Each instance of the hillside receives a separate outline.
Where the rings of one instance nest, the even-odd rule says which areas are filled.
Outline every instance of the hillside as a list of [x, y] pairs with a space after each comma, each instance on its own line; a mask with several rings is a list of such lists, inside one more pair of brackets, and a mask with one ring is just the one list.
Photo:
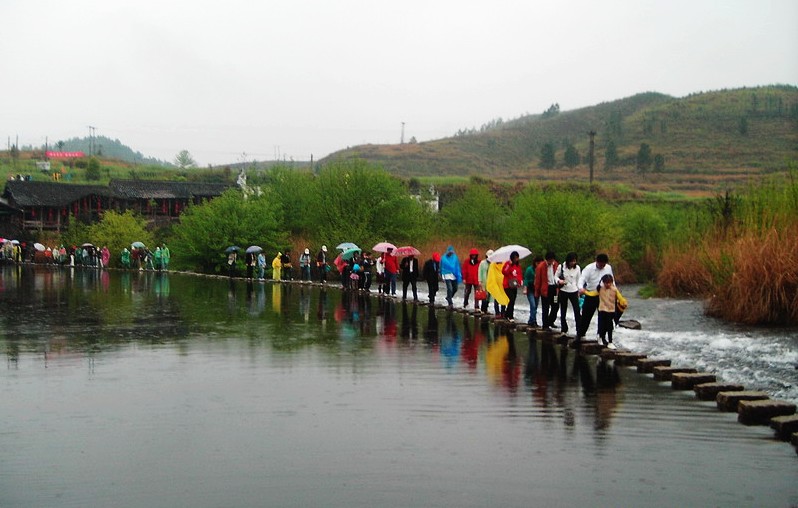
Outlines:
[[162, 161], [156, 158], [146, 157], [140, 152], [136, 151], [125, 145], [119, 139], [113, 139], [103, 136], [96, 136], [92, 141], [89, 137], [77, 138], [72, 138], [56, 142], [50, 149], [52, 150], [75, 151], [82, 151], [87, 154], [92, 153], [100, 157], [136, 164], [169, 165], [170, 163]]
[[[705, 193], [761, 174], [786, 170], [789, 161], [798, 161], [798, 88], [793, 86], [769, 86], [701, 93], [679, 98], [651, 92], [575, 110], [559, 112], [558, 107], [540, 115], [528, 115], [512, 121], [493, 121], [479, 130], [461, 131], [453, 137], [428, 142], [398, 145], [363, 145], [334, 153], [320, 162], [337, 159], [359, 158], [378, 163], [394, 174], [406, 177], [479, 176], [501, 180], [551, 180], [588, 181], [588, 131], [595, 131], [595, 181], [631, 184], [640, 189], [694, 193]], [[637, 155], [643, 142], [650, 147], [650, 167], [642, 171], [637, 168]], [[554, 168], [546, 168], [541, 153], [547, 143], [554, 149]], [[617, 159], [607, 167], [607, 148], [612, 143], [616, 147]], [[566, 165], [564, 156], [567, 145], [573, 145], [578, 155], [571, 151], [571, 166]]]

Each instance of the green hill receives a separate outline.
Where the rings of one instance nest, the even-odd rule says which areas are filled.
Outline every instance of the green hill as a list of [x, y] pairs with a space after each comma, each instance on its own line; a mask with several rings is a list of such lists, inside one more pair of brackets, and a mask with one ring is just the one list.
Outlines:
[[92, 140], [87, 137], [62, 140], [50, 147], [51, 150], [74, 151], [82, 151], [87, 154], [92, 153], [100, 157], [117, 160], [130, 163], [164, 166], [172, 165], [171, 163], [150, 157], [145, 157], [141, 152], [135, 151], [117, 139], [113, 139], [103, 136], [97, 136]]
[[[680, 98], [650, 92], [571, 111], [560, 111], [556, 105], [543, 114], [526, 116], [510, 121], [495, 120], [478, 129], [462, 130], [452, 137], [428, 142], [393, 145], [363, 145], [336, 152], [324, 160], [359, 158], [378, 163], [394, 174], [406, 177], [479, 176], [501, 180], [588, 180], [587, 159], [589, 148], [589, 131], [595, 131], [595, 180], [631, 184], [641, 189], [678, 191], [685, 193], [710, 191], [764, 173], [784, 171], [790, 162], [798, 160], [798, 86], [767, 86], [699, 93]], [[638, 152], [644, 142], [650, 147], [649, 167], [637, 168]], [[547, 167], [542, 153], [546, 144], [554, 150], [554, 167]], [[616, 148], [617, 158], [607, 165], [608, 145]], [[566, 164], [565, 153], [570, 144], [570, 164]]]

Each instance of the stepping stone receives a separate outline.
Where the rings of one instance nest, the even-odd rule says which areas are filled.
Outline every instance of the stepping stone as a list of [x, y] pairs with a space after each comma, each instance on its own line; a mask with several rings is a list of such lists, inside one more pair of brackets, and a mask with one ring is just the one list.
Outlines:
[[646, 355], [637, 353], [623, 351], [618, 353], [618, 350], [615, 350], [615, 356], [614, 360], [616, 365], [627, 366], [634, 365], [636, 361], [646, 357]]
[[797, 454], [798, 452], [798, 431], [797, 433], [793, 433], [791, 439], [791, 443], [792, 445], [797, 447], [796, 450]]
[[672, 376], [672, 388], [676, 390], [691, 390], [695, 385], [705, 383], [716, 382], [716, 375], [709, 373], [674, 373]]
[[600, 353], [604, 350], [604, 346], [596, 341], [582, 341], [581, 345], [579, 348], [579, 352], [586, 355], [596, 355]]
[[528, 330], [528, 325], [524, 324], [518, 324], [516, 327], [517, 330], [523, 332]]
[[662, 381], [671, 381], [673, 373], [695, 373], [698, 371], [696, 369], [692, 368], [657, 366], [652, 369], [653, 375], [655, 380]]
[[789, 402], [777, 400], [741, 400], [738, 405], [738, 421], [746, 425], [767, 425], [773, 417], [782, 416], [794, 415], [796, 411], [796, 405]]
[[723, 392], [744, 391], [744, 385], [733, 384], [718, 382], [711, 382], [709, 383], [697, 384], [693, 386], [696, 396], [700, 400], [716, 400], [718, 392]]
[[733, 391], [731, 392], [719, 392], [716, 397], [717, 408], [722, 411], [735, 412], [738, 410], [738, 405], [740, 401], [766, 400], [770, 398], [767, 393], [759, 391]]
[[652, 373], [654, 367], [660, 366], [669, 367], [671, 366], [671, 360], [665, 359], [660, 359], [644, 358], [637, 360], [637, 373]]
[[626, 353], [633, 353], [629, 350], [623, 349], [617, 349], [613, 350], [605, 347], [602, 351], [600, 355], [602, 359], [609, 360], [614, 360], [619, 354]]
[[776, 431], [776, 435], [778, 439], [785, 441], [789, 440], [793, 434], [798, 433], [798, 415], [791, 415], [779, 416], [773, 417], [770, 421], [770, 427]]

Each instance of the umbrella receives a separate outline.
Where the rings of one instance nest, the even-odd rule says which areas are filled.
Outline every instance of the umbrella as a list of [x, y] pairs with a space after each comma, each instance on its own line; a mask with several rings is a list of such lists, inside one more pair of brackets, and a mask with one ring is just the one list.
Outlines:
[[240, 251], [241, 249], [240, 247], [236, 246], [228, 246], [230, 247], [226, 248], [224, 252], [229, 254], [230, 253], [236, 251]]
[[353, 249], [359, 249], [359, 247], [355, 244], [351, 242], [345, 242], [340, 244], [335, 248], [339, 250], [345, 251]]
[[349, 261], [356, 254], [358, 254], [362, 251], [358, 248], [351, 248], [346, 250], [340, 254], [341, 259]]
[[374, 246], [372, 250], [376, 252], [386, 252], [390, 248], [395, 250], [396, 249], [395, 245], [388, 242], [380, 242]]
[[245, 252], [248, 254], [255, 253], [259, 253], [263, 251], [262, 247], [255, 245], [251, 245], [253, 246], [248, 247]]
[[414, 247], [410, 246], [403, 246], [395, 249], [392, 253], [395, 256], [420, 256], [420, 251]]
[[94, 245], [90, 243], [87, 242], [87, 243], [82, 244], [81, 247], [86, 248], [94, 248]]
[[131, 248], [133, 249], [142, 248], [146, 248], [145, 244], [143, 244], [143, 242], [138, 241], [131, 243]]
[[487, 258], [490, 263], [504, 262], [509, 261], [512, 252], [518, 252], [520, 259], [522, 259], [532, 254], [531, 251], [527, 248], [520, 245], [512, 245], [507, 245], [495, 250], [493, 254]]
[[38, 251], [45, 251], [46, 249], [44, 245], [40, 243], [34, 243], [34, 248]]
[[11, 243], [14, 245], [18, 245], [21, 243], [17, 240], [11, 240]]

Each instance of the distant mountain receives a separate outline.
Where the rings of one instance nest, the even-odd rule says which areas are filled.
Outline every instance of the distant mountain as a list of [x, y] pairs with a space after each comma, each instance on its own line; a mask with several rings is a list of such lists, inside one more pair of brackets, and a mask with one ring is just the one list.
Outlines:
[[103, 136], [96, 136], [92, 141], [89, 137], [79, 138], [73, 138], [56, 142], [50, 148], [51, 150], [70, 151], [83, 151], [88, 155], [91, 153], [100, 157], [119, 160], [131, 163], [148, 164], [164, 166], [172, 166], [169, 162], [162, 161], [156, 158], [146, 157], [140, 152], [135, 151], [117, 139], [113, 139]]
[[[697, 93], [681, 98], [650, 92], [571, 111], [560, 111], [559, 105], [553, 105], [545, 112], [508, 121], [499, 119], [488, 122], [479, 129], [462, 130], [451, 137], [427, 142], [392, 145], [361, 145], [334, 153], [319, 162], [338, 159], [361, 158], [380, 164], [388, 171], [404, 177], [443, 176], [478, 176], [508, 180], [586, 180], [590, 130], [595, 132], [594, 170], [597, 180], [642, 184], [654, 182], [659, 188], [684, 191], [705, 189], [727, 181], [741, 180], [760, 173], [784, 170], [790, 161], [798, 161], [798, 87], [785, 85]], [[642, 143], [648, 146], [642, 155], [642, 167], [637, 166]]]

